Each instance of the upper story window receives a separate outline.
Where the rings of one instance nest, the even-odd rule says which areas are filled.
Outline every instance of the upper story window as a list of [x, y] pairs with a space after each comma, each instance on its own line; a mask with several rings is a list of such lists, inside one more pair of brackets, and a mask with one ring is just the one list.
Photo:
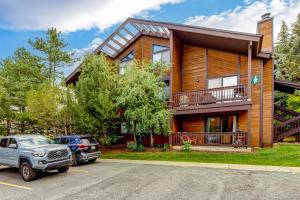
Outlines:
[[170, 63], [170, 51], [169, 47], [158, 45], [153, 45], [153, 55], [152, 60], [155, 64], [155, 62], [163, 63], [169, 65]]
[[122, 59], [119, 66], [119, 72], [122, 76], [125, 72], [126, 68], [127, 65], [133, 62], [134, 58], [134, 51], [132, 51]]
[[220, 77], [216, 78], [208, 79], [208, 89], [210, 89], [224, 87], [234, 86], [238, 84], [238, 77], [236, 76], [229, 76], [227, 77]]

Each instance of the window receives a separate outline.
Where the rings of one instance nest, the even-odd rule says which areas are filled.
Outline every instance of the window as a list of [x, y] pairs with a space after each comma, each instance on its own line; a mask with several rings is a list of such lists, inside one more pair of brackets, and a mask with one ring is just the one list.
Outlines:
[[61, 138], [60, 144], [69, 144], [69, 138]]
[[233, 86], [237, 85], [237, 76], [230, 76], [228, 77], [222, 77], [210, 79], [208, 79], [208, 89], [218, 88], [221, 87], [226, 87]]
[[[229, 76], [227, 77], [220, 77], [218, 78], [208, 79], [208, 89], [211, 89], [224, 87], [235, 86], [238, 84], [238, 80], [237, 76]], [[223, 89], [212, 91], [211, 94], [219, 100], [229, 100], [233, 98], [234, 98], [234, 89], [228, 88], [230, 89]]]
[[13, 138], [11, 138], [8, 143], [8, 148], [16, 148], [17, 147], [17, 143], [15, 139]]
[[126, 67], [127, 66], [133, 62], [134, 56], [134, 51], [131, 52], [121, 60], [119, 67], [119, 73], [122, 75], [125, 73]]
[[153, 55], [152, 60], [154, 63], [158, 62], [164, 64], [162, 63], [169, 65], [170, 63], [170, 52], [169, 47], [167, 47], [159, 45], [153, 45]]
[[169, 81], [165, 82], [164, 93], [164, 97], [165, 95], [166, 100], [169, 100], [170, 96], [170, 90]]
[[7, 140], [9, 139], [2, 139], [0, 143], [0, 147], [5, 148], [7, 144]]

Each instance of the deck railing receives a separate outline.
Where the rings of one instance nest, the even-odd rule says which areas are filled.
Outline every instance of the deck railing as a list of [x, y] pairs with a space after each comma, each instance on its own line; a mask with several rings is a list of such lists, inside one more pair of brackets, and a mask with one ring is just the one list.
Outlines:
[[192, 145], [199, 146], [230, 146], [243, 147], [247, 147], [247, 142], [248, 136], [247, 132], [238, 131], [236, 132], [180, 132], [174, 133], [171, 135], [172, 141], [172, 145], [183, 145], [184, 141], [189, 141]]
[[233, 86], [217, 88], [202, 90], [198, 90], [186, 92], [180, 92], [173, 94], [173, 107], [190, 106], [194, 106], [206, 104], [223, 103], [233, 102], [240, 101], [247, 101], [247, 93], [246, 88], [248, 88], [244, 85], [235, 85], [237, 86]]
[[279, 125], [274, 126], [274, 141], [277, 142], [283, 139], [288, 136], [290, 136], [297, 133], [300, 133], [300, 115], [298, 116], [293, 118], [286, 121], [285, 121]]
[[274, 107], [274, 118], [278, 120], [283, 122], [289, 120], [298, 116], [300, 116], [300, 113], [296, 112], [292, 110], [290, 110], [282, 106], [278, 105], [275, 104]]

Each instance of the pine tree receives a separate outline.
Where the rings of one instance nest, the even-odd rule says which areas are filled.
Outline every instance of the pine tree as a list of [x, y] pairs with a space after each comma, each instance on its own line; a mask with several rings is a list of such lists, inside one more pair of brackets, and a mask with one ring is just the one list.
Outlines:
[[278, 35], [278, 36], [275, 49], [275, 53], [274, 57], [276, 69], [275, 67], [275, 73], [276, 79], [283, 80], [289, 79], [288, 77], [289, 75], [288, 64], [289, 66], [288, 57], [290, 50], [290, 36], [289, 29], [285, 21], [282, 21], [281, 29]]
[[52, 29], [48, 29], [47, 33], [46, 38], [37, 38], [36, 37], [34, 41], [30, 39], [29, 40], [29, 44], [35, 49], [39, 51], [40, 51], [43, 56], [42, 59], [44, 62], [45, 67], [45, 71], [50, 82], [55, 83], [56, 79], [60, 77], [62, 74], [62, 72], [58, 70], [63, 67], [67, 67], [72, 61], [71, 55], [73, 54], [63, 49], [67, 46], [67, 44], [61, 37], [61, 32], [57, 31], [57, 29], [55, 28], [50, 28]]
[[290, 55], [289, 53], [290, 61], [289, 69], [290, 75], [290, 81], [294, 81], [295, 82], [300, 81], [300, 14], [298, 14], [296, 22], [292, 24], [291, 42]]

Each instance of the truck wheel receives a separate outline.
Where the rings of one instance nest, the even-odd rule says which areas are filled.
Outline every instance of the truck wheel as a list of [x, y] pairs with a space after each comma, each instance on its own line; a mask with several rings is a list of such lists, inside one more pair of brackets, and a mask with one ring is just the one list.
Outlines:
[[69, 169], [69, 165], [62, 167], [58, 169], [57, 169], [59, 173], [64, 173], [68, 171]]
[[71, 166], [75, 166], [79, 163], [77, 163], [76, 154], [74, 153], [72, 153], [72, 157]]
[[23, 180], [27, 182], [31, 181], [35, 179], [37, 175], [36, 171], [33, 169], [32, 168], [30, 164], [26, 161], [22, 163], [20, 167], [20, 172], [23, 179]]
[[96, 158], [94, 159], [88, 160], [88, 162], [92, 163], [96, 161], [97, 159]]

